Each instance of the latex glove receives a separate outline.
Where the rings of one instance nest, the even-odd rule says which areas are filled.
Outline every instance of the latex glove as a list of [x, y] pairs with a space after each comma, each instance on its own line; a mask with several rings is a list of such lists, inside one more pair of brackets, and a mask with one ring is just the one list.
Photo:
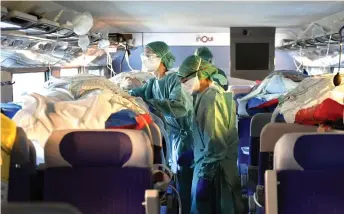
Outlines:
[[210, 181], [202, 178], [200, 178], [197, 184], [196, 195], [197, 200], [201, 200], [202, 201], [207, 200], [211, 197], [210, 194]]
[[181, 154], [182, 155], [178, 158], [177, 162], [179, 166], [185, 167], [189, 167], [193, 164], [194, 156], [193, 149], [192, 151], [191, 149], [187, 151]]
[[154, 112], [152, 113], [156, 112], [156, 110], [152, 105], [148, 105], [149, 107], [150, 112]]
[[145, 103], [147, 103], [149, 108], [150, 112], [161, 118], [163, 118], [163, 114], [157, 109], [155, 108], [153, 100], [149, 100]]

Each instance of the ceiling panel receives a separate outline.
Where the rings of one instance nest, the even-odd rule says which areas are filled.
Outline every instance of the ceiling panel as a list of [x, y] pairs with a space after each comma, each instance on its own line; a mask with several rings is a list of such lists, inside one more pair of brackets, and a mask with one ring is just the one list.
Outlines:
[[167, 1], [155, 2], [141, 2], [119, 1], [96, 2], [58, 1], [57, 3], [61, 5], [80, 12], [89, 11], [97, 20], [124, 31], [131, 32], [204, 32], [206, 29], [212, 31], [220, 31], [231, 26], [265, 26], [290, 27], [304, 25], [309, 23], [339, 12], [344, 11], [344, 2], [242, 2], [195, 2], [185, 1], [171, 2]]

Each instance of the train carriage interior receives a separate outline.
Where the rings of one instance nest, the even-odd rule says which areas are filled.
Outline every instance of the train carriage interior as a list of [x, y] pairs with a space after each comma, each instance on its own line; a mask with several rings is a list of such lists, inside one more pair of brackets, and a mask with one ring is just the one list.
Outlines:
[[297, 214], [344, 214], [344, 82], [344, 1], [48, 1], [1, 1], [1, 125], [1, 211], [5, 214], [77, 213], [82, 214]]

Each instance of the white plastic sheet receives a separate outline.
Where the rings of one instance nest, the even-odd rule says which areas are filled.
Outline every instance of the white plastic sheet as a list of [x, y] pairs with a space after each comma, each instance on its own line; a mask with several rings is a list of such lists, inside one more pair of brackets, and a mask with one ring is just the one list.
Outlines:
[[[342, 81], [341, 85], [335, 86], [333, 82], [334, 75], [326, 75], [322, 76], [305, 78], [296, 88], [285, 95], [282, 100], [279, 107], [275, 110], [282, 114], [283, 114], [284, 118], [287, 123], [294, 123], [296, 114], [299, 110], [308, 108], [322, 103], [325, 99], [329, 98], [334, 100], [341, 104], [344, 104], [344, 82]], [[275, 116], [278, 113], [274, 112]]]
[[87, 35], [80, 35], [78, 41], [78, 46], [82, 48], [83, 51], [86, 51], [90, 43], [90, 41]]
[[109, 79], [109, 80], [117, 85], [122, 89], [125, 90], [130, 90], [139, 87], [143, 85], [150, 79], [154, 77], [153, 73], [136, 71], [132, 71], [130, 72], [123, 72]]

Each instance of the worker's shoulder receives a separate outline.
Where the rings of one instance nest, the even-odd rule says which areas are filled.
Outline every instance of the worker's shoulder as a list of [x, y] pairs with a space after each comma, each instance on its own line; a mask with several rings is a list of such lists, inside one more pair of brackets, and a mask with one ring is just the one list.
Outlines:
[[220, 73], [224, 73], [225, 75], [225, 73], [222, 69], [218, 68], [217, 68], [219, 72]]
[[208, 105], [214, 104], [215, 101], [217, 96], [219, 93], [219, 91], [212, 87], [210, 87], [205, 90], [207, 91], [204, 91], [203, 98], [205, 99], [202, 99], [208, 103]]
[[166, 78], [167, 81], [172, 83], [172, 82], [176, 83], [180, 83], [180, 80], [176, 72], [171, 72], [173, 73], [168, 73], [165, 78]]
[[222, 87], [221, 87], [216, 83], [214, 84], [213, 84], [207, 89], [206, 94], [207, 98], [213, 102], [217, 104], [225, 104], [228, 99], [232, 99], [232, 95], [233, 96], [231, 92], [228, 92], [224, 91]]
[[168, 72], [166, 75], [167, 78], [178, 78], [177, 72]]

